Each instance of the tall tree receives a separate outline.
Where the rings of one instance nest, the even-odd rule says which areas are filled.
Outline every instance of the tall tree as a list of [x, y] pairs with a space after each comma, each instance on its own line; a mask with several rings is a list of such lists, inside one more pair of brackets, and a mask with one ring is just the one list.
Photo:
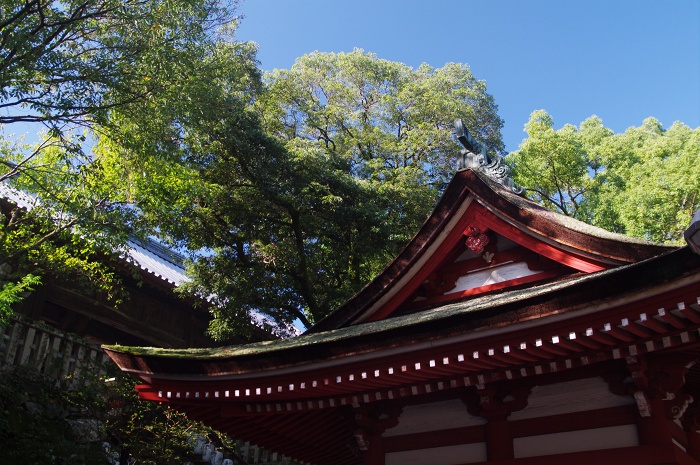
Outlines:
[[110, 108], [145, 99], [159, 85], [152, 68], [143, 68], [144, 63], [165, 67], [177, 50], [199, 41], [210, 31], [231, 19], [230, 10], [218, 0], [178, 1], [148, 0], [5, 0], [2, 6], [0, 24], [0, 88], [0, 108], [7, 110], [0, 117], [0, 124], [19, 122], [81, 123], [102, 118]]
[[[175, 101], [161, 113], [121, 118], [122, 129], [102, 146], [112, 156], [110, 166], [120, 165], [140, 209], [172, 243], [194, 251], [193, 282], [186, 288], [213, 300], [216, 319], [212, 330], [220, 338], [226, 338], [250, 312], [259, 312], [287, 325], [299, 319], [306, 326], [320, 319], [368, 281], [415, 232], [432, 207], [447, 174], [455, 169], [447, 154], [460, 151], [451, 135], [454, 118], [463, 116], [491, 148], [502, 149], [496, 107], [483, 82], [475, 79], [465, 65], [451, 64], [437, 70], [424, 65], [415, 70], [359, 51], [346, 54], [311, 54], [300, 58], [292, 69], [266, 75], [263, 89], [256, 89], [254, 76], [242, 80], [239, 67], [231, 67], [231, 79], [216, 76], [190, 83], [174, 91], [189, 97]], [[221, 57], [212, 54], [213, 70], [221, 70], [237, 54], [231, 51]], [[134, 124], [146, 125], [153, 130], [130, 131]], [[148, 138], [135, 140], [133, 134], [149, 134]]]
[[372, 180], [393, 180], [405, 175], [420, 184], [436, 186], [451, 176], [454, 166], [452, 154], [456, 146], [452, 135], [454, 120], [460, 117], [479, 140], [492, 150], [503, 152], [500, 130], [503, 124], [492, 96], [486, 93], [486, 83], [475, 78], [466, 64], [450, 63], [436, 70], [425, 63], [415, 69], [401, 63], [380, 59], [375, 55], [357, 49], [350, 53], [313, 53], [300, 57], [290, 70], [277, 70], [265, 76], [268, 90], [259, 102], [267, 129], [284, 141], [296, 141], [293, 150], [300, 151], [304, 145], [313, 146], [319, 143], [323, 150], [345, 161], [357, 178]]
[[694, 212], [700, 208], [700, 166], [697, 162], [700, 152], [700, 128], [692, 129], [678, 121], [666, 130], [655, 118], [647, 118], [640, 127], [631, 127], [623, 133], [616, 134], [604, 126], [600, 118], [593, 116], [584, 121], [578, 128], [569, 124], [556, 131], [550, 116], [542, 109], [532, 114], [525, 128], [528, 135], [518, 150], [508, 157], [513, 169], [515, 181], [534, 199], [555, 210], [609, 230], [659, 242], [680, 243]]
[[134, 113], [142, 106], [192, 76], [200, 55], [220, 41], [217, 31], [232, 20], [235, 3], [218, 0], [10, 0], [2, 3], [0, 19], [0, 130], [12, 131], [16, 123], [29, 123], [46, 130], [36, 143], [24, 143], [3, 133], [0, 148], [0, 181], [22, 191], [27, 197], [19, 203], [4, 203], [0, 225], [0, 313], [7, 315], [10, 304], [38, 282], [38, 275], [51, 271], [54, 276], [66, 276], [68, 272], [83, 278], [85, 284], [100, 290], [110, 290], [115, 281], [109, 269], [92, 260], [96, 251], [114, 249], [123, 244], [139, 216], [122, 191], [109, 183], [118, 181], [110, 177], [96, 155], [90, 152], [91, 143], [107, 130], [112, 113], [117, 110]]

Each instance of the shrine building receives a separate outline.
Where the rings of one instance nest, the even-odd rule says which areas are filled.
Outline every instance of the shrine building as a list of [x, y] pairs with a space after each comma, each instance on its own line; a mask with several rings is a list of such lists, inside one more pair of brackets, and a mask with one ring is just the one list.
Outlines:
[[613, 234], [547, 210], [519, 195], [499, 157], [489, 157], [467, 139], [460, 166], [426, 223], [392, 263], [360, 292], [300, 337], [221, 348], [184, 350], [105, 346], [106, 353], [125, 371], [142, 381], [137, 388], [141, 399], [162, 402], [237, 439], [248, 441], [312, 465], [452, 465], [475, 464], [526, 465], [699, 465], [698, 409], [692, 400], [700, 398], [700, 259], [690, 247], [671, 247]]

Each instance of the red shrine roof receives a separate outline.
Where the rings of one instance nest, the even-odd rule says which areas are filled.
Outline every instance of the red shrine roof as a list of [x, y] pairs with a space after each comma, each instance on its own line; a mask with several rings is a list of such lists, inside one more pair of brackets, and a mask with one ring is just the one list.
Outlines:
[[[460, 261], [463, 269], [469, 267], [468, 260], [455, 260], [455, 256], [467, 252], [464, 242], [465, 235], [469, 241], [469, 230], [483, 232], [492, 243], [485, 246], [486, 253], [493, 253], [496, 263], [476, 258], [481, 254], [471, 253], [471, 268], [494, 267], [508, 261], [527, 260], [533, 268], [533, 260], [541, 261], [542, 268], [558, 264], [567, 268], [569, 272], [589, 273], [643, 260], [674, 248], [612, 233], [546, 209], [514, 193], [478, 170], [466, 169], [457, 172], [431, 215], [418, 233], [390, 265], [361, 291], [329, 316], [311, 328], [309, 332], [317, 332], [384, 317], [407, 305], [407, 300], [426, 280], [430, 281], [441, 268], [447, 268], [447, 274], [460, 275]], [[435, 303], [469, 297], [469, 292], [458, 295], [453, 291], [446, 297], [431, 300]], [[511, 282], [495, 287], [502, 289], [506, 286], [523, 284]], [[496, 289], [492, 288], [480, 290], [487, 293]], [[417, 301], [412, 307], [420, 307]]]
[[700, 258], [688, 249], [663, 246], [612, 234], [543, 209], [473, 169], [458, 171], [437, 206], [417, 235], [386, 269], [354, 297], [302, 336], [291, 339], [212, 349], [172, 350], [111, 346], [104, 349], [121, 368], [146, 382], [137, 388], [143, 399], [165, 402], [231, 435], [312, 463], [356, 464], [359, 459], [353, 444], [353, 408], [384, 402], [399, 402], [501, 380], [515, 380], [591, 366], [631, 355], [698, 345], [700, 322]]
[[[658, 314], [657, 301], [646, 302], [650, 293], [673, 294], [681, 302], [696, 304], [696, 285], [699, 281], [700, 258], [683, 248], [640, 263], [594, 274], [574, 276], [568, 279], [449, 304], [417, 313], [281, 340], [217, 348], [187, 349], [162, 349], [110, 346], [105, 348], [122, 368], [148, 380], [171, 379], [198, 381], [266, 379], [272, 375], [302, 373], [331, 367], [333, 372], [366, 370], [370, 360], [386, 358], [386, 351], [398, 348], [403, 355], [408, 349], [426, 359], [426, 348], [445, 347], [460, 340], [460, 350], [464, 351], [463, 341], [472, 340], [501, 349], [500, 344], [509, 345], [512, 351], [528, 338], [520, 333], [538, 335], [543, 345], [557, 345], [547, 341], [557, 335], [570, 339], [571, 332], [599, 339], [594, 333], [616, 333], [606, 323], [616, 326], [626, 317], [628, 326], [635, 320], [640, 327], [656, 327], [651, 316]], [[578, 336], [574, 345], [578, 348], [588, 347]], [[591, 301], [596, 301], [595, 313], [600, 315], [592, 319]], [[357, 362], [356, 366], [341, 369], [341, 364]], [[532, 337], [532, 347], [540, 347]], [[690, 307], [681, 313], [695, 312]], [[246, 381], [251, 387], [257, 383]]]

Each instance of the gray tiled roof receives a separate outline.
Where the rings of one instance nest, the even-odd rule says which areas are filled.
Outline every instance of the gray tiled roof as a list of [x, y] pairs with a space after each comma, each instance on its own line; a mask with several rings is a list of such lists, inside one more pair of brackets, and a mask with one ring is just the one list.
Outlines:
[[28, 210], [32, 208], [36, 204], [36, 200], [30, 196], [11, 187], [4, 182], [0, 182], [0, 198], [5, 199], [15, 204], [21, 208]]
[[161, 279], [177, 286], [190, 280], [185, 273], [183, 262], [183, 257], [152, 240], [145, 242], [130, 240], [127, 244], [128, 249], [127, 254], [130, 260], [141, 269], [150, 273]]
[[[136, 265], [143, 270], [148, 272], [165, 281], [177, 286], [189, 280], [185, 273], [185, 269], [183, 265], [184, 257], [152, 240], [144, 241], [130, 240], [127, 244], [127, 250], [121, 257]], [[37, 204], [37, 200], [31, 196], [13, 188], [6, 183], [0, 181], [0, 198], [7, 200], [26, 210], [30, 210]]]
[[[152, 239], [143, 240], [131, 239], [126, 243], [126, 249], [119, 255], [122, 259], [137, 266], [141, 269], [168, 283], [178, 286], [191, 280], [186, 273], [184, 265], [185, 257], [173, 250]], [[251, 323], [261, 327], [268, 326], [273, 334], [283, 337], [299, 334], [300, 330], [291, 325], [279, 325], [267, 316], [258, 312], [251, 311]], [[0, 181], [0, 198], [11, 202], [22, 208], [29, 210], [36, 205], [37, 200], [27, 194], [13, 188], [5, 183]]]

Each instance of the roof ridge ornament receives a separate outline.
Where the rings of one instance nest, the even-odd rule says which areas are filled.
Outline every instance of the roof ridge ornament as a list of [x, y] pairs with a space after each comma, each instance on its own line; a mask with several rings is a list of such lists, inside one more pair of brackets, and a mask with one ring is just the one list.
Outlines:
[[479, 170], [498, 183], [502, 185], [514, 193], [519, 195], [524, 193], [523, 188], [515, 184], [510, 176], [510, 170], [500, 155], [496, 154], [490, 155], [486, 147], [476, 141], [471, 135], [461, 119], [457, 118], [454, 123], [455, 129], [455, 134], [458, 140], [465, 148], [460, 151], [458, 161], [458, 169], [470, 168]]

